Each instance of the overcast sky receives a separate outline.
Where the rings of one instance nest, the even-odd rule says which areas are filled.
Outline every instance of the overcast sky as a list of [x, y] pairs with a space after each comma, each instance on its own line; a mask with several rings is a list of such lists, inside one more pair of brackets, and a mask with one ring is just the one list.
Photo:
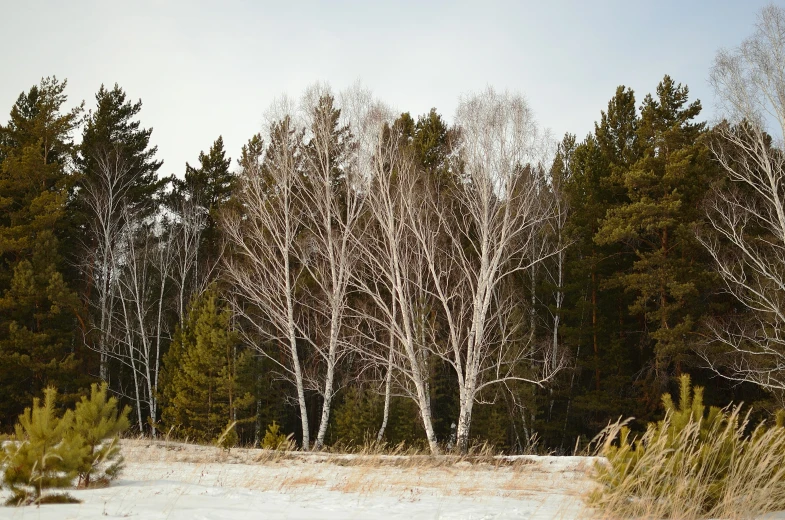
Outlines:
[[132, 99], [142, 99], [141, 124], [154, 128], [151, 141], [159, 146], [159, 158], [165, 161], [161, 173], [182, 175], [185, 162], [196, 163], [198, 154], [222, 134], [231, 158], [236, 158], [243, 143], [262, 128], [264, 111], [282, 92], [297, 98], [309, 84], [323, 80], [339, 91], [360, 80], [374, 95], [399, 110], [421, 115], [434, 106], [450, 121], [460, 96], [488, 87], [524, 93], [542, 125], [558, 137], [568, 131], [584, 138], [620, 83], [635, 89], [639, 102], [667, 74], [690, 87], [692, 97], [703, 101], [705, 119], [712, 119], [714, 100], [707, 78], [716, 50], [735, 46], [753, 32], [757, 11], [768, 2], [760, 0], [558, 1], [476, 2], [396, 1], [139, 1], [135, 2], [0, 0], [0, 118], [3, 122], [18, 94], [49, 74], [68, 79], [68, 99], [73, 103], [83, 100], [92, 108], [99, 85], [119, 83]]

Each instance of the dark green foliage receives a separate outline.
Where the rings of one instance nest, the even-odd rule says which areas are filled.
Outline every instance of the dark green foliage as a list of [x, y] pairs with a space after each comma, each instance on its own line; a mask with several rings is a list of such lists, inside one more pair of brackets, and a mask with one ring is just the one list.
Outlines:
[[220, 255], [222, 246], [218, 226], [222, 210], [231, 200], [233, 193], [236, 188], [236, 177], [230, 170], [231, 160], [226, 154], [222, 136], [219, 136], [210, 148], [207, 154], [200, 152], [199, 157], [199, 167], [194, 167], [186, 163], [186, 171], [183, 181], [174, 180], [175, 190], [173, 194], [175, 212], [181, 209], [184, 201], [188, 201], [198, 207], [205, 214], [205, 221], [199, 246], [198, 258], [206, 265], [213, 265]]
[[45, 397], [42, 404], [39, 398], [34, 398], [32, 408], [27, 408], [19, 418], [13, 438], [3, 448], [7, 459], [3, 476], [3, 485], [8, 487], [13, 493], [11, 503], [21, 505], [31, 502], [37, 502], [42, 498], [45, 491], [51, 488], [65, 488], [71, 485], [88, 450], [83, 438], [73, 429], [74, 415], [70, 409], [62, 417], [58, 417], [55, 408], [57, 393], [54, 388], [47, 388], [44, 393]]
[[[382, 422], [384, 395], [371, 388], [350, 387], [344, 391], [336, 403], [330, 430], [333, 441], [355, 446], [362, 445], [368, 440], [375, 440]], [[390, 415], [383, 439], [389, 446], [404, 443], [408, 445], [416, 445], [422, 442], [424, 434], [417, 406], [410, 398], [391, 396]]]
[[569, 209], [566, 235], [572, 245], [567, 251], [565, 295], [561, 338], [572, 354], [573, 371], [566, 372], [548, 399], [542, 398], [540, 408], [548, 411], [541, 414], [538, 430], [548, 431], [547, 444], [569, 450], [580, 433], [590, 438], [612, 417], [635, 415], [637, 429], [659, 416], [659, 398], [671, 374], [688, 369], [697, 370], [692, 348], [700, 339], [700, 324], [719, 308], [711, 294], [717, 289], [712, 265], [693, 232], [705, 218], [701, 203], [717, 174], [704, 139], [704, 125], [695, 121], [701, 110], [700, 102], [689, 102], [687, 89], [666, 76], [657, 88], [656, 95], [646, 96], [638, 113], [634, 93], [621, 85], [589, 137], [572, 148], [566, 139], [561, 148], [572, 149], [570, 160], [560, 167], [569, 169], [564, 188]]
[[[634, 255], [634, 262], [630, 268], [617, 272], [611, 282], [635, 297], [629, 308], [630, 315], [644, 320], [655, 352], [655, 375], [662, 378], [670, 362], [684, 362], [694, 338], [696, 320], [702, 311], [701, 294], [710, 278], [710, 268], [705, 254], [695, 238], [694, 227], [705, 217], [699, 205], [716, 170], [711, 163], [707, 147], [700, 139], [705, 125], [693, 122], [702, 109], [699, 100], [688, 104], [688, 89], [666, 76], [657, 88], [657, 97], [647, 96], [644, 100], [637, 130], [637, 147], [643, 152], [637, 160], [618, 170], [618, 178], [624, 190], [623, 203], [608, 210], [594, 238], [598, 245], [623, 244], [625, 254]], [[620, 150], [621, 158], [626, 162], [628, 154]]]
[[80, 361], [76, 355], [78, 299], [64, 276], [64, 261], [58, 236], [64, 229], [64, 206], [72, 180], [70, 170], [75, 150], [71, 133], [79, 122], [80, 107], [64, 113], [66, 83], [47, 77], [19, 97], [12, 109], [9, 124], [0, 127], [0, 265], [0, 420], [8, 427], [31, 399], [51, 383], [72, 396], [81, 380], [77, 371]]
[[238, 366], [247, 362], [248, 354], [238, 350], [238, 340], [230, 325], [230, 313], [219, 301], [216, 293], [212, 288], [192, 302], [185, 323], [176, 332], [171, 347], [164, 359], [166, 375], [162, 377], [164, 399], [162, 417], [164, 424], [169, 428], [174, 427], [180, 436], [199, 441], [212, 441], [222, 433], [227, 422], [234, 421], [239, 414], [251, 415], [246, 411], [254, 402], [251, 394], [239, 388], [237, 380]]
[[374, 392], [351, 387], [343, 393], [342, 399], [335, 408], [333, 414], [333, 424], [331, 430], [333, 437], [337, 440], [350, 445], [362, 444], [366, 438], [375, 438], [382, 422], [382, 415], [384, 403], [384, 396]]
[[[97, 175], [100, 161], [121, 165], [124, 174], [118, 185], [125, 186], [123, 197], [123, 202], [133, 214], [149, 215], [157, 208], [157, 195], [167, 180], [159, 179], [157, 173], [164, 161], [155, 160], [158, 146], [150, 146], [151, 129], [142, 128], [140, 122], [137, 118], [142, 108], [142, 101], [133, 102], [127, 98], [127, 93], [116, 83], [110, 91], [102, 84], [96, 96], [96, 108], [88, 114], [83, 131], [78, 163], [81, 174], [88, 179]], [[77, 195], [75, 202], [77, 211], [85, 212]], [[87, 216], [83, 214], [77, 217], [77, 221], [80, 225]]]
[[509, 413], [501, 399], [492, 404], [477, 405], [473, 411], [472, 428], [475, 433], [471, 439], [471, 444], [480, 445], [486, 443], [495, 449], [500, 451], [509, 452], [513, 444], [510, 434], [511, 421], [515, 416]]
[[186, 169], [184, 180], [178, 183], [178, 188], [190, 198], [206, 209], [212, 211], [230, 199], [235, 185], [235, 177], [230, 171], [231, 158], [226, 157], [222, 135], [219, 136], [212, 145], [207, 154], [200, 152], [198, 159], [200, 164], [197, 168], [186, 163]]
[[83, 439], [88, 450], [78, 467], [79, 486], [88, 487], [95, 482], [105, 482], [116, 478], [122, 468], [123, 461], [118, 444], [119, 435], [130, 427], [129, 418], [131, 408], [127, 405], [120, 412], [117, 398], [108, 396], [108, 383], [104, 383], [100, 385], [92, 384], [89, 398], [84, 396], [76, 405], [74, 412], [73, 431]]

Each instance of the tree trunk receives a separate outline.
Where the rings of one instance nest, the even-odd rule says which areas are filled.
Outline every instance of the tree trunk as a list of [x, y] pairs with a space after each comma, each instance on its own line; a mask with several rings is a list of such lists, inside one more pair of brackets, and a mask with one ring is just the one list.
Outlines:
[[421, 379], [420, 379], [415, 383], [417, 388], [418, 402], [422, 420], [430, 450], [432, 455], [438, 455], [440, 451], [433, 426], [432, 419], [432, 415], [430, 403], [430, 397], [426, 388]]
[[463, 392], [462, 392], [457, 430], [456, 445], [460, 453], [464, 454], [468, 453], [470, 428], [473, 406], [475, 400], [468, 390]]
[[376, 437], [377, 442], [381, 442], [383, 438], [388, 423], [391, 397], [392, 369], [393, 371], [393, 344], [394, 338], [392, 334], [390, 334], [390, 348], [388, 356], [388, 360], [387, 371], [385, 381], [385, 396], [383, 414], [382, 423]]
[[327, 372], [325, 377], [324, 396], [319, 428], [313, 448], [315, 450], [320, 450], [323, 446], [329, 420], [333, 393], [334, 371], [335, 373], [334, 362], [328, 362]]

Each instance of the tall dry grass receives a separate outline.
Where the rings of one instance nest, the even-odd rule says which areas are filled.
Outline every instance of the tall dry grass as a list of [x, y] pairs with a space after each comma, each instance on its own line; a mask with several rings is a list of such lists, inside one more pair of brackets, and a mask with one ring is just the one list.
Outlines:
[[666, 518], [689, 519], [714, 518], [732, 519], [755, 518], [770, 512], [785, 510], [785, 428], [759, 425], [749, 433], [749, 413], [742, 415], [741, 407], [722, 409], [723, 418], [708, 426], [703, 417], [691, 417], [683, 428], [672, 428], [672, 414], [668, 414], [663, 422], [651, 425], [640, 438], [631, 440], [623, 422], [612, 424], [597, 438], [598, 454], [607, 457], [607, 462], [597, 463], [594, 476], [600, 485], [588, 499], [603, 518]]
[[522, 467], [534, 463], [527, 456], [509, 455], [499, 452], [489, 443], [479, 443], [472, 445], [465, 454], [450, 452], [439, 455], [432, 455], [417, 445], [393, 444], [368, 440], [362, 444], [337, 444], [325, 447], [320, 451], [302, 451], [291, 449], [268, 449], [241, 447], [225, 449], [213, 444], [194, 444], [167, 439], [154, 439], [139, 436], [121, 440], [122, 450], [126, 460], [201, 463], [274, 464], [285, 461], [316, 462], [342, 466], [395, 467], [406, 468], [442, 468], [455, 466]]

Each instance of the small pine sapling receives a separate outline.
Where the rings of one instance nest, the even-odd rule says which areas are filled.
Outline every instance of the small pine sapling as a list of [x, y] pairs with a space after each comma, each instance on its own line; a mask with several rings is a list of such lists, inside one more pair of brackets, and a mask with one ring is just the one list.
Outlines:
[[267, 428], [264, 438], [262, 440], [262, 449], [279, 450], [286, 450], [292, 447], [292, 434], [286, 435], [280, 432], [280, 426], [274, 420]]
[[74, 431], [83, 438], [88, 449], [78, 468], [78, 485], [83, 488], [107, 483], [117, 477], [122, 468], [123, 462], [118, 443], [120, 434], [130, 426], [129, 417], [131, 410], [127, 405], [120, 413], [118, 406], [118, 400], [114, 397], [109, 397], [107, 382], [100, 385], [92, 384], [89, 400], [85, 395], [76, 405], [74, 415]]
[[727, 517], [728, 511], [737, 511], [739, 504], [756, 501], [762, 513], [785, 502], [785, 491], [780, 492], [785, 472], [781, 463], [785, 442], [780, 429], [785, 420], [785, 415], [777, 414], [775, 428], [770, 429], [761, 424], [749, 431], [749, 411], [742, 415], [741, 406], [706, 409], [703, 403], [703, 388], [692, 389], [689, 376], [683, 375], [680, 380], [680, 393], [678, 405], [668, 393], [662, 399], [666, 414], [664, 420], [649, 424], [644, 435], [634, 437], [623, 424], [611, 425], [607, 430], [599, 453], [607, 458], [607, 463], [597, 463], [595, 477], [601, 485], [590, 497], [592, 504], [621, 517]]
[[3, 448], [6, 459], [6, 464], [3, 474], [3, 484], [11, 490], [13, 496], [7, 501], [7, 505], [21, 505], [68, 499], [65, 495], [45, 496], [44, 491], [51, 488], [61, 488], [70, 487], [77, 474], [80, 462], [85, 456], [88, 449], [82, 437], [73, 431], [73, 412], [69, 410], [62, 417], [58, 417], [55, 410], [57, 391], [51, 387], [46, 389], [43, 404], [38, 397], [34, 399], [32, 408], [27, 408], [19, 418], [12, 440], [6, 443]]

